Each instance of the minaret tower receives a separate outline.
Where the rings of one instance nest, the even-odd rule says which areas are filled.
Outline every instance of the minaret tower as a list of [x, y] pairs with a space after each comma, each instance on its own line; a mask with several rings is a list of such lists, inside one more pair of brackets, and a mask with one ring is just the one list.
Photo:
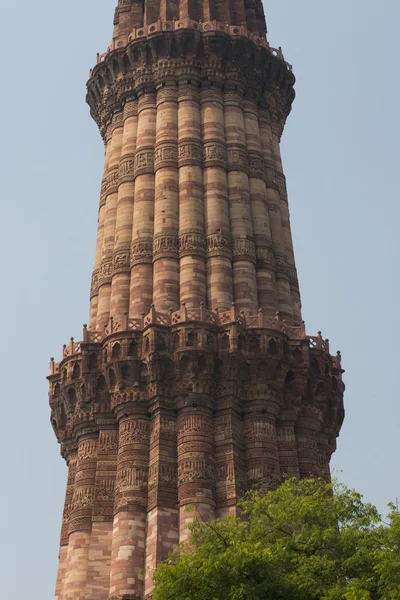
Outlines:
[[179, 542], [188, 538], [188, 523], [198, 515], [205, 519], [235, 513], [237, 500], [247, 488], [276, 488], [284, 476], [304, 477], [311, 474], [329, 478], [329, 463], [343, 419], [343, 386], [340, 353], [332, 357], [326, 339], [305, 335], [293, 250], [286, 187], [280, 155], [280, 138], [294, 98], [294, 76], [280, 49], [269, 47], [261, 0], [119, 0], [115, 15], [113, 42], [89, 75], [87, 101], [105, 144], [105, 161], [98, 217], [98, 230], [90, 302], [90, 326], [84, 326], [82, 341], [64, 345], [62, 361], [51, 363], [50, 386], [51, 420], [69, 470], [61, 537], [60, 561], [56, 592], [56, 600], [140, 600], [151, 598], [153, 570]]

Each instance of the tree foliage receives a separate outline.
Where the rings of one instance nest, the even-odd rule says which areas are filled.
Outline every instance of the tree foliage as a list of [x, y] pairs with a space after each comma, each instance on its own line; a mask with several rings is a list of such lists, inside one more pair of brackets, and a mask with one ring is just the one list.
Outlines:
[[171, 555], [167, 564], [160, 565], [155, 572], [155, 589], [153, 600], [383, 600], [400, 599], [400, 517], [393, 506], [385, 524], [374, 506], [364, 502], [360, 494], [340, 484], [328, 484], [323, 480], [309, 479], [299, 481], [292, 479], [284, 482], [279, 489], [266, 493], [250, 492], [240, 501], [241, 518], [229, 517], [208, 523], [197, 520], [190, 525], [192, 534], [190, 542], [181, 546]]

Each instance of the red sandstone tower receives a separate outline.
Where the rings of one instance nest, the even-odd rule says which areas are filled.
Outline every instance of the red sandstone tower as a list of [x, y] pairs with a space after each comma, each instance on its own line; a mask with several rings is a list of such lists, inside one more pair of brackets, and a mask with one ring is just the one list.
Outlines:
[[62, 362], [51, 363], [50, 388], [51, 420], [69, 469], [62, 529], [56, 600], [141, 600], [152, 595], [152, 571], [187, 534], [188, 523], [198, 512], [205, 518], [232, 513], [242, 492], [251, 487], [274, 488], [284, 476], [329, 475], [329, 463], [343, 419], [343, 386], [340, 356], [331, 357], [327, 339], [305, 335], [289, 222], [288, 201], [280, 154], [280, 138], [294, 98], [294, 76], [281, 51], [268, 46], [262, 0], [119, 0], [115, 15], [113, 43], [105, 54], [99, 56], [88, 83], [88, 102], [105, 144], [105, 166], [101, 191], [95, 261], [91, 291], [90, 325], [83, 330], [83, 341], [64, 346]]

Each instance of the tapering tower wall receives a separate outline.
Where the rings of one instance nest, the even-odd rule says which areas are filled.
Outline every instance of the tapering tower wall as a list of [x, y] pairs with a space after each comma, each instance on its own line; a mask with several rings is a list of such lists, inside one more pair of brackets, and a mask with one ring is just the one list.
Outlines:
[[64, 346], [61, 363], [51, 362], [50, 387], [51, 420], [69, 468], [56, 592], [56, 600], [137, 600], [151, 597], [153, 570], [179, 542], [187, 539], [190, 520], [235, 514], [237, 499], [250, 488], [274, 489], [286, 475], [302, 477], [312, 474], [329, 478], [329, 463], [344, 416], [341, 357], [330, 355], [328, 339], [305, 334], [291, 234], [287, 192], [280, 154], [280, 138], [294, 98], [294, 76], [281, 51], [269, 47], [261, 1], [257, 0], [172, 0], [120, 0], [115, 14], [113, 43], [90, 73], [87, 99], [106, 146], [91, 294], [89, 327], [84, 326], [82, 341]]

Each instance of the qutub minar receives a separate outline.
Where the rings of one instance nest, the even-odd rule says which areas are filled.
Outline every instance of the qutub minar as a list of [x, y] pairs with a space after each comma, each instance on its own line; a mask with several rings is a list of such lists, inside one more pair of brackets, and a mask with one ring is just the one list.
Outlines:
[[105, 143], [105, 165], [101, 191], [96, 252], [90, 299], [90, 325], [84, 327], [82, 342], [65, 345], [61, 363], [51, 362], [50, 387], [51, 420], [69, 470], [63, 519], [56, 600], [139, 600], [151, 598], [153, 570], [179, 542], [188, 538], [188, 523], [198, 515], [206, 519], [235, 513], [237, 500], [247, 488], [276, 488], [284, 476], [329, 476], [329, 463], [344, 416], [341, 355], [331, 356], [327, 339], [305, 334], [289, 221], [288, 201], [280, 154], [280, 138], [295, 95], [293, 71], [281, 52], [268, 45], [262, 0], [119, 0], [115, 15], [112, 45], [98, 60], [89, 78], [87, 100]]

